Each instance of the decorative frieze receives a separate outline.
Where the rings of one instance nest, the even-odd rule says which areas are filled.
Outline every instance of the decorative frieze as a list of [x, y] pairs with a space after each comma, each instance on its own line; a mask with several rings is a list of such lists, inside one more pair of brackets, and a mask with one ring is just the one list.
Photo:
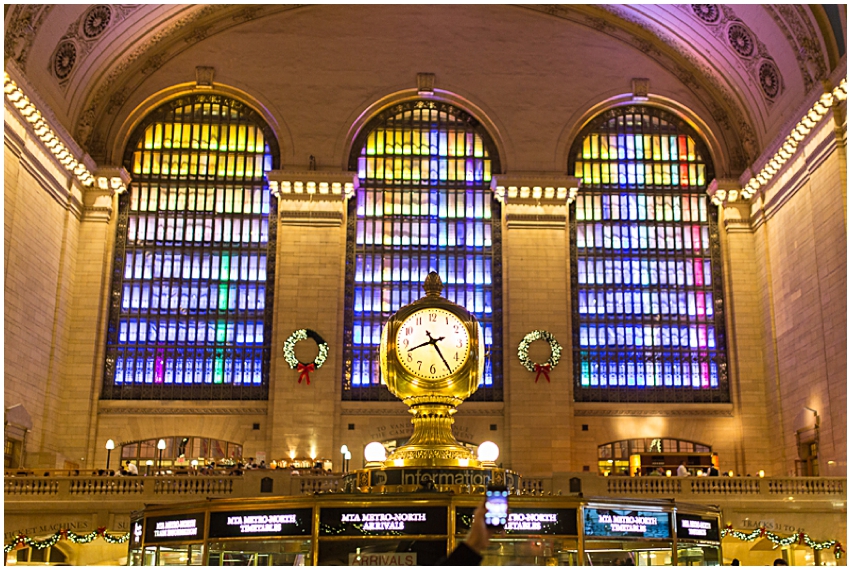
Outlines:
[[578, 192], [581, 179], [561, 174], [531, 174], [529, 175], [497, 175], [492, 178], [491, 188], [496, 198], [502, 203], [516, 203], [556, 205], [562, 205], [571, 203]]
[[327, 172], [310, 170], [304, 171], [293, 171], [277, 170], [268, 172], [267, 176], [271, 192], [278, 198], [279, 202], [287, 200], [301, 200], [305, 199], [314, 200], [318, 199], [332, 201], [352, 198], [357, 188], [358, 178], [354, 172]]

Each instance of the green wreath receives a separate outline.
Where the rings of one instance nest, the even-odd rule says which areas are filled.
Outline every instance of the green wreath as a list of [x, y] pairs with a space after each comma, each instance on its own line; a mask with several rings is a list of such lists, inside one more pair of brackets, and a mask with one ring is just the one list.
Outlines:
[[[298, 382], [301, 383], [302, 379], [306, 379], [308, 386], [310, 383], [309, 373], [319, 368], [323, 365], [327, 358], [329, 346], [319, 334], [312, 330], [308, 329], [298, 329], [285, 341], [283, 348], [284, 357], [291, 369], [297, 369], [300, 373]], [[305, 340], [308, 338], [314, 339], [318, 347], [318, 354], [312, 363], [302, 363], [296, 358], [294, 348], [299, 341]]]
[[[542, 372], [549, 383], [550, 380], [548, 372], [557, 366], [561, 356], [562, 347], [558, 342], [553, 335], [546, 331], [540, 330], [536, 330], [527, 334], [520, 343], [518, 347], [518, 356], [522, 365], [528, 370], [537, 374], [535, 380], [536, 384]], [[551, 357], [543, 364], [539, 364], [531, 361], [528, 354], [528, 349], [531, 343], [542, 339], [549, 343], [551, 350]]]

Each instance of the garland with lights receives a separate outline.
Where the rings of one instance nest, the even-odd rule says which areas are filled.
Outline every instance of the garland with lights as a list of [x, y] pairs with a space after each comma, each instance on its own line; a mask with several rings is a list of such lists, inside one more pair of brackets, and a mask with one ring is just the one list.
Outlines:
[[[541, 374], [544, 375], [548, 383], [550, 382], [549, 372], [557, 365], [560, 359], [562, 348], [553, 335], [546, 331], [542, 330], [536, 330], [527, 334], [520, 343], [518, 347], [518, 356], [522, 365], [528, 370], [536, 373], [535, 383], [537, 383]], [[541, 339], [547, 341], [551, 349], [551, 357], [543, 364], [539, 364], [531, 361], [528, 355], [528, 350], [531, 343]]]
[[[314, 371], [322, 366], [327, 358], [329, 346], [319, 334], [312, 330], [308, 329], [298, 329], [284, 342], [283, 351], [285, 359], [291, 369], [297, 369], [299, 373], [298, 383], [305, 379], [307, 384], [310, 385], [310, 372]], [[302, 363], [296, 358], [294, 348], [299, 341], [305, 340], [308, 338], [314, 339], [318, 347], [318, 355], [312, 363]]]
[[731, 536], [743, 541], [751, 542], [759, 538], [767, 538], [773, 543], [778, 546], [787, 546], [796, 543], [807, 546], [815, 550], [821, 550], [833, 547], [835, 556], [838, 560], [845, 551], [839, 541], [831, 540], [821, 542], [813, 541], [807, 533], [801, 532], [783, 538], [763, 527], [756, 529], [748, 533], [732, 529], [732, 525], [727, 525], [721, 532], [721, 537]]
[[54, 545], [61, 539], [68, 540], [76, 544], [86, 544], [91, 542], [100, 536], [107, 542], [111, 544], [120, 544], [129, 540], [130, 532], [115, 536], [106, 532], [106, 527], [99, 527], [99, 528], [84, 535], [79, 535], [67, 529], [61, 529], [51, 536], [43, 540], [39, 541], [25, 535], [20, 534], [10, 543], [4, 546], [4, 552], [8, 553], [13, 550], [21, 548], [29, 547], [37, 549], [43, 549]]

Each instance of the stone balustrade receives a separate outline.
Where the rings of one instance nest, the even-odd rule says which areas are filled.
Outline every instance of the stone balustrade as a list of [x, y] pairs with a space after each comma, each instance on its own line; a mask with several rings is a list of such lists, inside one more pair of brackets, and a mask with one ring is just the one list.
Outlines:
[[[254, 470], [239, 476], [204, 475], [192, 476], [139, 476], [135, 477], [101, 476], [6, 476], [4, 498], [11, 502], [48, 499], [61, 501], [90, 500], [95, 497], [131, 498], [144, 502], [165, 502], [190, 498], [219, 497], [245, 498], [255, 496], [283, 496], [337, 492], [342, 488], [342, 477], [338, 475], [308, 475], [292, 476], [288, 471]], [[783, 477], [773, 478], [733, 477], [603, 477], [586, 473], [559, 473], [547, 478], [523, 477], [519, 493], [538, 495], [582, 493], [586, 496], [661, 497], [697, 501], [712, 498], [742, 498], [768, 500], [787, 498], [845, 498], [846, 478]]]

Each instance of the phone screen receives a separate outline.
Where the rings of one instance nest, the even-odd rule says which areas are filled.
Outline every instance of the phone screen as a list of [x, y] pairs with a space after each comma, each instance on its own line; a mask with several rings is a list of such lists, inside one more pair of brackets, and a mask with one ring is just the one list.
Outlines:
[[493, 528], [502, 528], [507, 521], [508, 513], [508, 497], [509, 493], [506, 488], [488, 488], [486, 492], [486, 505], [485, 521], [486, 525]]

